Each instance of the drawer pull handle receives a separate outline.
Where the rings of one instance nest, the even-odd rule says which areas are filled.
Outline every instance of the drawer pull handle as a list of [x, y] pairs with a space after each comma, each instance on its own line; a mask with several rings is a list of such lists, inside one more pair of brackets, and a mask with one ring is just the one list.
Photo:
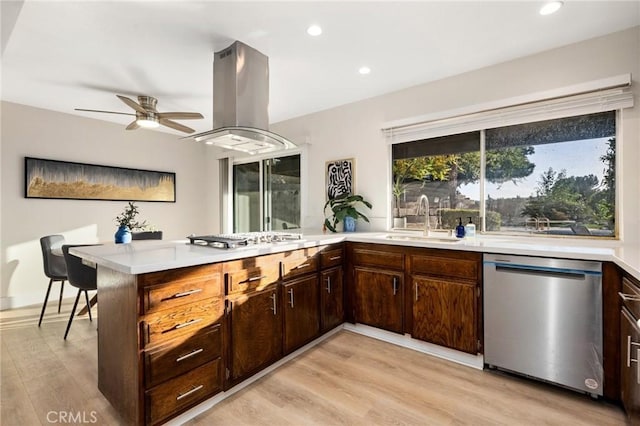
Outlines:
[[173, 328], [175, 329], [179, 329], [190, 326], [199, 322], [203, 320], [200, 318], [197, 319], [194, 319], [186, 322], [184, 323], [178, 324]]
[[418, 293], [418, 284], [419, 283], [415, 282], [415, 301], [418, 301], [419, 296]]
[[181, 356], [176, 359], [176, 362], [180, 362], [184, 360], [192, 357], [204, 351], [204, 349], [200, 348], [195, 350], [194, 350], [191, 352]]
[[393, 295], [396, 296], [398, 288], [397, 277], [393, 277]]
[[176, 397], [176, 400], [180, 400], [204, 388], [204, 385], [199, 385], [194, 387], [188, 391], [180, 394]]
[[310, 265], [309, 263], [305, 263], [300, 265], [299, 265], [294, 268], [295, 269], [301, 269], [307, 267], [311, 266]]
[[272, 300], [272, 309], [274, 316], [277, 315], [277, 304], [276, 297], [277, 299], [276, 293], [274, 293], [270, 296]]
[[341, 259], [341, 256], [334, 256], [329, 258], [330, 261], [339, 260]]
[[170, 297], [170, 299], [174, 299], [189, 296], [198, 293], [202, 291], [202, 289], [192, 289], [194, 290], [184, 291], [186, 292], [177, 293]]
[[245, 282], [251, 282], [261, 280], [267, 278], [266, 274], [261, 276], [257, 276], [248, 278]]
[[326, 287], [327, 293], [331, 294], [331, 278], [329, 275], [326, 280], [327, 281], [327, 285]]
[[290, 301], [289, 302], [292, 309], [294, 306], [294, 291], [293, 289], [289, 289], [288, 292], [290, 297]]
[[638, 302], [640, 302], [640, 297], [639, 295], [635, 295], [625, 294], [621, 292], [618, 292], [618, 293], [620, 297], [623, 301]]

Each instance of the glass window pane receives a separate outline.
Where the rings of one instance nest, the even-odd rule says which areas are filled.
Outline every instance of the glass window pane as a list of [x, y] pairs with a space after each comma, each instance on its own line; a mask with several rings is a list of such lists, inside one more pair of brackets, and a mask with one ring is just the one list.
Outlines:
[[274, 230], [272, 231], [300, 228], [301, 207], [300, 186], [300, 155], [289, 156], [264, 160], [265, 179], [264, 177], [265, 223], [265, 230]]
[[234, 211], [233, 232], [252, 232], [261, 230], [260, 201], [260, 163], [254, 161], [253, 163], [237, 164], [233, 166], [233, 186], [234, 190], [233, 199], [233, 209]]
[[465, 224], [470, 216], [475, 224], [479, 222], [480, 195], [478, 182], [480, 178], [480, 132], [467, 133], [393, 145], [392, 149], [393, 163], [394, 227], [401, 227], [421, 229], [428, 223], [430, 229], [454, 229], [460, 216]]
[[589, 235], [599, 237], [612, 237], [615, 233], [615, 112], [600, 113], [491, 129], [486, 130], [486, 177], [485, 181], [486, 207], [486, 231], [543, 235]]

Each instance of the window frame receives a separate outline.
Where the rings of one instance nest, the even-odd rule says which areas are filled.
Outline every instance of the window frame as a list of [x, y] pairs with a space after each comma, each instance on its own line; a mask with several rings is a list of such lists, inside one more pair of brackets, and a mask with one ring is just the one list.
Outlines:
[[307, 152], [306, 147], [302, 146], [294, 149], [290, 149], [249, 156], [235, 157], [231, 156], [219, 158], [220, 159], [227, 158], [227, 170], [220, 170], [221, 174], [226, 175], [226, 187], [220, 188], [221, 199], [224, 198], [228, 199], [226, 207], [222, 209], [221, 224], [222, 233], [234, 233], [234, 216], [235, 212], [234, 199], [234, 165], [253, 163], [259, 162], [260, 186], [260, 217], [261, 231], [265, 230], [264, 203], [264, 166], [263, 162], [266, 160], [297, 155], [300, 155], [300, 197], [301, 201], [300, 216], [300, 227], [304, 228], [303, 221], [306, 213], [307, 175]]
[[[482, 235], [497, 236], [510, 236], [530, 238], [572, 238], [589, 239], [597, 241], [614, 240], [620, 240], [620, 219], [621, 214], [620, 203], [620, 185], [616, 183], [614, 194], [614, 223], [613, 236], [604, 237], [600, 236], [560, 235], [552, 235], [531, 234], [503, 231], [486, 231], [486, 193], [486, 128], [476, 129], [480, 134], [480, 144], [479, 148], [480, 160], [479, 193], [479, 211], [480, 221], [477, 232]], [[615, 133], [616, 147], [615, 170], [615, 182], [619, 183], [619, 178], [622, 174], [621, 167], [621, 157], [619, 148], [622, 144], [621, 135], [621, 126], [622, 110], [619, 108], [600, 112], [612, 111], [615, 115]], [[402, 142], [393, 142], [389, 143], [389, 185], [393, 184], [393, 146], [400, 143], [413, 142], [411, 141], [404, 141]], [[388, 194], [390, 195], [388, 229], [393, 230], [394, 204], [394, 198], [390, 186], [389, 187]], [[588, 115], [582, 112], [577, 113], [555, 118], [556, 119], [586, 115]], [[519, 122], [519, 124], [531, 123], [544, 120], [535, 119]], [[391, 131], [391, 139], [393, 139], [393, 131]], [[445, 136], [450, 135], [440, 135], [433, 138]]]

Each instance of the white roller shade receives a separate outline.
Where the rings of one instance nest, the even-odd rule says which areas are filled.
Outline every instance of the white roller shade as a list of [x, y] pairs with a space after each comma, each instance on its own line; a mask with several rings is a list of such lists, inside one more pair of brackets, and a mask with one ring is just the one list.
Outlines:
[[525, 123], [614, 110], [633, 107], [633, 94], [630, 87], [631, 74], [619, 76], [587, 83], [487, 104], [477, 105], [466, 108], [386, 123], [382, 126], [389, 144], [393, 144], [512, 125]]

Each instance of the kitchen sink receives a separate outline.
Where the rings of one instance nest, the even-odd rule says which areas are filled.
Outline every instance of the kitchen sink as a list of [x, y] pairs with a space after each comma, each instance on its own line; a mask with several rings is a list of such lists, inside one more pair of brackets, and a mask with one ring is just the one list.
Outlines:
[[443, 243], [454, 244], [459, 243], [463, 240], [455, 237], [443, 236], [436, 236], [432, 235], [428, 236], [420, 235], [389, 234], [385, 235], [385, 239], [393, 240], [406, 241], [418, 241], [439, 243]]

